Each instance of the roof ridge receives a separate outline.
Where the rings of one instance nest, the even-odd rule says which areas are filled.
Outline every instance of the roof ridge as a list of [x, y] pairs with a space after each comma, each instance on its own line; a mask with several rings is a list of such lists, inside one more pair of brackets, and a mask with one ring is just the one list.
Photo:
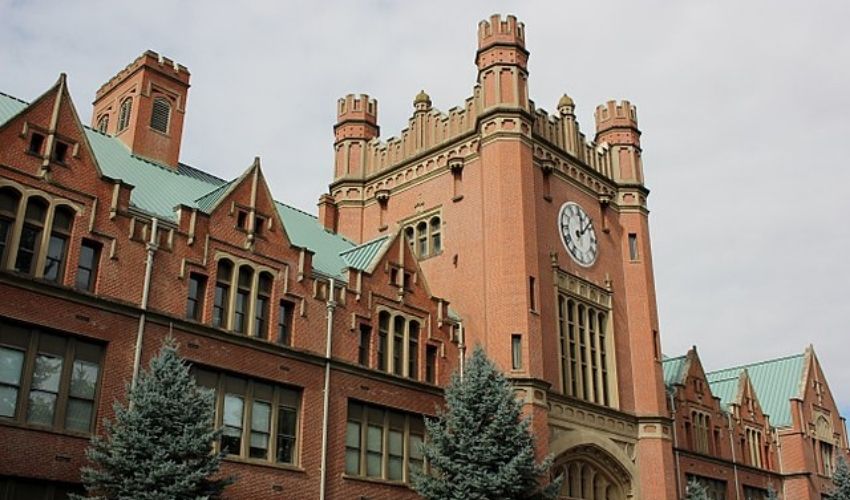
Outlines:
[[4, 92], [0, 91], [0, 95], [7, 97], [28, 106], [31, 103], [12, 95], [8, 94]]
[[389, 235], [382, 235], [372, 239], [354, 246], [339, 253], [343, 255], [357, 250], [368, 245], [376, 243], [389, 237]]
[[683, 354], [678, 356], [673, 357], [669, 357], [669, 356], [663, 359], [662, 358], [662, 363], [670, 361], [673, 361], [685, 358], [687, 357], [687, 354]]
[[732, 370], [741, 370], [765, 364], [788, 360], [790, 359], [804, 357], [806, 353], [797, 353], [799, 354], [788, 355], [756, 362], [729, 367], [706, 372], [706, 376], [717, 373]]
[[183, 167], [200, 173], [207, 176], [218, 180], [225, 184], [231, 182], [214, 174], [188, 164], [180, 162], [177, 163]]

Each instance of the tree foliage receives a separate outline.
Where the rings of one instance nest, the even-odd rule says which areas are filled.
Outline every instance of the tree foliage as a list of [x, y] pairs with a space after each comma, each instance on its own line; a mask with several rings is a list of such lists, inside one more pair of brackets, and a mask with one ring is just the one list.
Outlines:
[[690, 479], [687, 484], [687, 493], [684, 500], [710, 500], [706, 487], [699, 481], [695, 479]]
[[105, 437], [94, 436], [86, 454], [92, 465], [82, 468], [83, 481], [90, 495], [104, 499], [162, 500], [216, 499], [231, 479], [212, 479], [219, 469], [221, 455], [212, 453], [212, 445], [219, 435], [213, 424], [214, 410], [212, 394], [198, 387], [191, 376], [188, 367], [178, 354], [176, 343], [170, 337], [164, 343], [160, 352], [151, 360], [149, 368], [140, 373], [136, 387], [128, 390], [128, 403], [126, 407], [116, 401], [114, 421], [104, 421]]
[[431, 469], [426, 473], [413, 475], [413, 489], [429, 500], [489, 500], [539, 498], [554, 498], [560, 485], [559, 479], [542, 488], [540, 480], [548, 475], [551, 459], [535, 464], [534, 438], [529, 431], [530, 421], [522, 416], [521, 404], [515, 397], [510, 384], [480, 347], [476, 347], [466, 365], [463, 378], [455, 373], [445, 393], [446, 409], [435, 419], [426, 421], [428, 438], [423, 446], [423, 452]]
[[832, 478], [835, 488], [830, 497], [831, 500], [850, 500], [850, 470], [848, 470], [848, 466], [843, 454], [838, 456], [836, 468]]

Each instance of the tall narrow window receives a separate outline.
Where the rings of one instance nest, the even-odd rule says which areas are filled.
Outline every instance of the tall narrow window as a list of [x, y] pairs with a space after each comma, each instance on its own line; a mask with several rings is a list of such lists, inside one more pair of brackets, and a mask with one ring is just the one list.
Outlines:
[[393, 323], [393, 334], [392, 355], [393, 363], [392, 372], [397, 375], [403, 375], [403, 365], [404, 331], [406, 322], [404, 317], [400, 316], [395, 316]]
[[95, 402], [96, 387], [99, 374], [99, 366], [102, 349], [95, 345], [79, 342], [75, 344], [74, 359], [71, 369], [68, 400], [65, 415], [65, 429], [83, 432], [89, 432], [93, 421]]
[[417, 255], [420, 259], [428, 256], [428, 225], [424, 220], [417, 225], [416, 233], [417, 231]]
[[24, 365], [27, 350], [29, 346], [29, 339], [27, 333], [20, 334], [0, 323], [0, 346], [0, 417], [14, 418], [18, 407], [19, 394], [21, 389]]
[[171, 106], [168, 100], [162, 97], [158, 97], [153, 100], [150, 127], [153, 129], [163, 133], [168, 133], [168, 129], [170, 118]]
[[99, 119], [97, 127], [98, 131], [104, 134], [106, 134], [108, 129], [109, 117], [109, 115], [104, 115]]
[[562, 388], [562, 394], [571, 394], [569, 389], [570, 385], [569, 358], [569, 347], [567, 335], [567, 327], [566, 302], [565, 297], [558, 295], [558, 324], [559, 336], [560, 358], [560, 365]]
[[277, 342], [284, 345], [291, 345], [292, 341], [292, 327], [295, 304], [289, 301], [284, 300], [280, 302], [278, 322], [278, 335]]
[[191, 273], [188, 282], [188, 294], [186, 310], [186, 318], [193, 320], [200, 320], [201, 318], [203, 307], [203, 298], [205, 293], [206, 279], [204, 276], [195, 273]]
[[83, 240], [81, 247], [75, 283], [76, 289], [84, 291], [94, 291], [96, 281], [99, 258], [100, 250], [100, 244], [89, 240]]
[[384, 410], [372, 407], [367, 407], [366, 448], [366, 475], [369, 477], [383, 477], [383, 472], [384, 428], [384, 418], [385, 414]]
[[253, 382], [253, 398], [251, 406], [251, 421], [249, 445], [249, 458], [268, 459], [270, 447], [272, 403], [274, 388], [266, 383]]
[[220, 260], [217, 268], [216, 283], [213, 311], [213, 327], [227, 328], [229, 302], [230, 290], [233, 277], [233, 264], [227, 259]]
[[45, 135], [35, 132], [33, 132], [30, 137], [30, 140], [28, 148], [28, 152], [32, 154], [39, 155], [41, 154], [45, 139]]
[[276, 461], [279, 463], [294, 464], [296, 461], [296, 443], [298, 415], [298, 409], [300, 398], [300, 393], [296, 390], [280, 388], [279, 393], [278, 419], [276, 451]]
[[437, 347], [429, 345], [426, 348], [426, 366], [425, 381], [429, 383], [435, 383], [436, 379], [436, 369], [437, 351]]
[[32, 274], [35, 263], [37, 250], [41, 241], [41, 238], [44, 227], [44, 221], [48, 206], [46, 201], [40, 198], [34, 198], [29, 199], [26, 210], [24, 225], [22, 229], [15, 266], [16, 270], [23, 273]]
[[606, 332], [607, 326], [607, 316], [600, 311], [597, 315], [597, 323], [599, 338], [599, 348], [600, 358], [601, 378], [602, 404], [609, 406], [610, 404], [609, 385], [608, 381], [609, 377], [607, 368], [608, 364], [608, 357], [607, 336]]
[[383, 310], [379, 315], [379, 326], [377, 351], [378, 363], [378, 369], [384, 371], [388, 371], [388, 342], [390, 323], [390, 314]]
[[586, 336], [586, 309], [584, 305], [578, 305], [578, 336], [579, 346], [580, 368], [583, 382], [581, 385], [581, 399], [590, 400], [590, 383], [588, 369], [588, 359]]
[[128, 97], [121, 102], [119, 110], [118, 127], [118, 132], [123, 131], [128, 128], [130, 120], [132, 108], [132, 97]]
[[633, 233], [629, 233], [628, 236], [629, 254], [630, 260], [634, 261], [638, 260], [639, 256], [638, 251], [637, 234]]
[[413, 226], [408, 226], [404, 232], [406, 241], [410, 247], [411, 251], [415, 254], [415, 232]]
[[597, 342], [596, 319], [595, 313], [593, 311], [589, 311], [588, 318], [588, 338], [590, 351], [589, 355], [591, 368], [591, 388], [592, 388], [590, 400], [598, 403], [600, 400], [599, 396], [598, 377], [599, 374], [597, 358]]
[[568, 316], [569, 350], [570, 375], [571, 389], [570, 394], [577, 397], [579, 396], [578, 391], [580, 376], [578, 368], [578, 349], [576, 315], [575, 309], [576, 305], [574, 301], [570, 300], [567, 302]]
[[422, 448], [424, 441], [425, 430], [422, 418], [410, 418], [409, 423], [409, 456], [408, 461], [409, 473], [422, 472], [424, 464], [424, 457]]
[[535, 277], [529, 275], [529, 307], [531, 311], [537, 311], [536, 290], [536, 282]]
[[415, 321], [411, 321], [409, 324], [408, 341], [408, 377], [415, 379], [419, 378], [418, 370], [419, 368], [419, 333], [420, 327], [419, 323]]
[[404, 468], [403, 470], [404, 456], [404, 449], [405, 415], [394, 412], [389, 412], [388, 418], [389, 422], [389, 426], [387, 438], [387, 453], [388, 457], [387, 464], [387, 479], [392, 480], [399, 481], [403, 480]]
[[233, 331], [239, 333], [246, 333], [247, 329], [248, 315], [248, 310], [250, 301], [253, 276], [253, 270], [248, 266], [244, 265], [239, 268], [233, 320]]
[[363, 366], [369, 366], [369, 360], [371, 337], [371, 326], [364, 324], [360, 324], [359, 333], [360, 333], [358, 351], [358, 363]]
[[56, 282], [61, 281], [61, 277], [63, 272], [68, 241], [69, 240], [74, 213], [68, 207], [60, 207], [55, 210], [43, 273], [43, 277], [47, 280]]
[[60, 385], [67, 346], [67, 338], [49, 334], [41, 334], [38, 346], [28, 399], [26, 423], [48, 426], [52, 427], [55, 423], [56, 409], [59, 396]]
[[441, 227], [441, 222], [439, 217], [433, 217], [430, 222], [431, 238], [431, 254], [434, 255], [440, 253], [442, 250]]
[[264, 338], [268, 335], [269, 317], [269, 308], [273, 277], [269, 273], [264, 272], [259, 275], [258, 287], [255, 308], [254, 337]]
[[4, 267], [6, 253], [17, 214], [18, 207], [20, 199], [20, 194], [16, 191], [10, 188], [0, 188], [0, 268]]
[[522, 369], [522, 349], [521, 334], [513, 334], [511, 337], [511, 351], [512, 369], [517, 370]]
[[348, 417], [346, 431], [345, 473], [351, 475], [361, 475], [362, 432], [362, 427], [363, 406], [355, 402], [349, 401], [348, 406]]
[[221, 447], [226, 453], [234, 455], [241, 455], [244, 423], [245, 398], [246, 394], [247, 384], [244, 379], [229, 376], [225, 378], [225, 392], [223, 406], [223, 430], [221, 438]]

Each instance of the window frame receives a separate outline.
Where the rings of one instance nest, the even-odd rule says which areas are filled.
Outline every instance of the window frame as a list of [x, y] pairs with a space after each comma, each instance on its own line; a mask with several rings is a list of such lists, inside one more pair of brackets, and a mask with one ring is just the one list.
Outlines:
[[[88, 292], [94, 292], [96, 288], [102, 245], [96, 241], [84, 238], [81, 242], [77, 268], [74, 283], [75, 289]], [[82, 262], [85, 248], [91, 249], [93, 253], [92, 260], [92, 264], [91, 268], [83, 267]], [[80, 273], [81, 268], [90, 274], [85, 288], [79, 287]]]
[[[158, 95], [152, 99], [151, 108], [151, 115], [148, 127], [157, 132], [167, 135], [169, 135], [170, 131], [171, 121], [173, 106], [170, 100], [166, 96]], [[154, 120], [161, 119], [162, 108], [157, 109], [157, 105], [164, 106], [165, 117], [164, 118], [164, 129], [159, 128]]]
[[[14, 410], [11, 417], [0, 416], [0, 423], [29, 428], [46, 430], [59, 433], [86, 437], [92, 435], [96, 426], [102, 387], [106, 346], [102, 343], [94, 342], [58, 331], [47, 330], [0, 320], [0, 347], [21, 352], [23, 356]], [[52, 411], [52, 421], [49, 425], [29, 422], [30, 396], [33, 391], [46, 392], [42, 389], [34, 389], [33, 379], [35, 374], [36, 360], [41, 356], [55, 357], [61, 355], [62, 363]], [[72, 373], [78, 361], [93, 362], [79, 357], [79, 353], [86, 348], [96, 349], [98, 353], [96, 357], [97, 373], [91, 398], [83, 398], [72, 395]], [[69, 428], [67, 419], [70, 402], [74, 399], [91, 401], [91, 412], [87, 430], [80, 430]], [[61, 354], [50, 352], [50, 348], [41, 346], [41, 341], [44, 334], [60, 340], [64, 343]], [[11, 333], [19, 338], [23, 330], [27, 333], [25, 342], [13, 343], [3, 340], [4, 334], [10, 330], [19, 330]]]
[[[206, 292], [206, 287], [208, 280], [207, 276], [203, 274], [195, 272], [190, 272], [187, 282], [188, 287], [187, 294], [187, 298], [185, 314], [186, 319], [194, 321], [202, 321], [204, 316], [204, 308]], [[193, 312], [190, 313], [190, 307], [192, 307]], [[193, 284], [195, 289], [193, 294]]]
[[615, 404], [616, 384], [611, 381], [611, 374], [615, 369], [612, 353], [612, 334], [609, 321], [610, 309], [562, 291], [558, 292], [558, 313], [561, 390], [562, 394], [595, 404], [612, 408]]
[[133, 95], [125, 96], [120, 102], [119, 107], [119, 114], [116, 133], [120, 133], [128, 129], [131, 121], [133, 104]]

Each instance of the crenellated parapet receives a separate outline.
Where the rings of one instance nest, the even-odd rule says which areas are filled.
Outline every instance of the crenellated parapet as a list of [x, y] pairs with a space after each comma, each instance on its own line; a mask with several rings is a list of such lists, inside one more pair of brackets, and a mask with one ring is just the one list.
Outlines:
[[190, 75], [188, 68], [151, 50], [147, 50], [141, 55], [101, 86], [96, 93], [96, 101], [108, 93], [115, 87], [123, 82], [131, 75], [140, 69], [146, 67], [177, 80], [188, 86]]

